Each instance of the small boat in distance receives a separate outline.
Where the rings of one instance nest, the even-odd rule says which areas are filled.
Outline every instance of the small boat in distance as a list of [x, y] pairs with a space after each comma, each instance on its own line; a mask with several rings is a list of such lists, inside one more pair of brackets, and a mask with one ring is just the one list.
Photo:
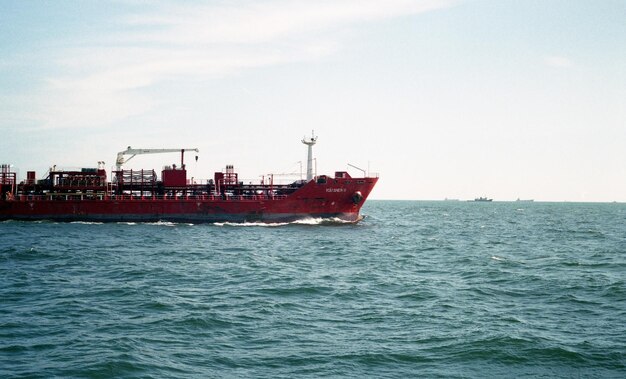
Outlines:
[[523, 199], [517, 198], [516, 202], [534, 202], [534, 199]]
[[479, 197], [474, 199], [474, 202], [491, 202], [494, 200], [491, 198], [483, 197]]

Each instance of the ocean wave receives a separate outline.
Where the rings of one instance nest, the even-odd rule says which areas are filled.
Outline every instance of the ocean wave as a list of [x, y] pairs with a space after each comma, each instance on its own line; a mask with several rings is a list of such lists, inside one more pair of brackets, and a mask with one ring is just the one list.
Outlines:
[[340, 219], [336, 217], [332, 217], [330, 218], [309, 218], [293, 221], [292, 224], [299, 225], [337, 225], [354, 224], [356, 221], [349, 221]]
[[159, 221], [155, 222], [149, 222], [143, 223], [144, 225], [163, 226], [172, 227], [181, 225], [192, 226], [195, 224], [191, 223], [181, 223], [166, 221]]
[[278, 227], [292, 225], [303, 225], [307, 226], [328, 225], [339, 225], [354, 224], [354, 221], [348, 221], [344, 220], [334, 217], [330, 218], [308, 218], [296, 220], [289, 222], [216, 222], [212, 225], [218, 226], [247, 227]]
[[288, 225], [290, 223], [274, 223], [252, 222], [243, 222], [239, 223], [235, 222], [214, 222], [213, 225], [222, 227], [226, 226], [227, 227], [275, 227]]
[[191, 223], [177, 222], [164, 221], [148, 222], [136, 222], [124, 221], [122, 222], [116, 222], [116, 224], [121, 225], [141, 225], [160, 226], [164, 226], [171, 227], [183, 225], [191, 226], [195, 225]]

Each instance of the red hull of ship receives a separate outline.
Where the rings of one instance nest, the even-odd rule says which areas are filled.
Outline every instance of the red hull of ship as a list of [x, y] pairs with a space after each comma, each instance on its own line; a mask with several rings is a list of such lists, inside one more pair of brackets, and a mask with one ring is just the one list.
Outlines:
[[81, 199], [74, 195], [65, 199], [61, 196], [52, 197], [23, 195], [12, 199], [0, 200], [0, 220], [43, 220], [66, 221], [135, 222], [149, 222], [164, 221], [197, 223], [208, 222], [287, 222], [305, 218], [325, 218], [334, 217], [348, 221], [358, 221], [361, 208], [379, 178], [346, 179], [342, 178], [330, 178], [326, 183], [318, 183], [314, 179], [289, 195], [271, 196], [232, 196], [184, 195], [172, 197], [141, 197], [125, 195], [114, 195], [88, 199]]

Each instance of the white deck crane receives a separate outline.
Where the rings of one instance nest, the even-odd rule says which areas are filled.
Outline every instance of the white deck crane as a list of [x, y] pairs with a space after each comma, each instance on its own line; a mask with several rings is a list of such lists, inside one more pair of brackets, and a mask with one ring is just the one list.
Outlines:
[[[123, 165], [135, 156], [142, 154], [153, 154], [164, 153], [181, 152], [181, 168], [185, 167], [184, 166], [184, 151], [192, 151], [199, 152], [199, 148], [191, 148], [187, 149], [183, 148], [175, 149], [134, 149], [129, 146], [125, 151], [118, 152], [116, 162], [117, 171], [121, 170]], [[132, 155], [126, 159], [124, 156], [127, 155]]]

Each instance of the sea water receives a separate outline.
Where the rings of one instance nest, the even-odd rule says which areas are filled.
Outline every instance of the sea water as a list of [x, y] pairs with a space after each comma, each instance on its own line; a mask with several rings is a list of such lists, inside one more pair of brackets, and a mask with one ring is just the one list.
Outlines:
[[500, 377], [626, 377], [626, 204], [368, 201], [362, 211], [366, 218], [356, 225], [332, 220], [309, 220], [288, 224], [225, 224], [0, 222], [0, 378], [78, 377], [83, 378], [276, 378], [363, 377], [386, 378], [427, 377], [465, 378]]

